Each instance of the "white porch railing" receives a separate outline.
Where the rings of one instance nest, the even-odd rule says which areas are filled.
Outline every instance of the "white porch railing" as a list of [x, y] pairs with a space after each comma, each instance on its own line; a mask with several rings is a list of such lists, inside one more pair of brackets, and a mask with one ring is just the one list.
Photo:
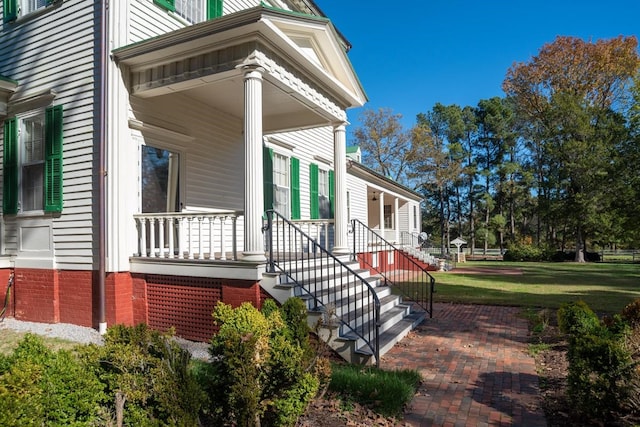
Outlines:
[[291, 222], [328, 251], [332, 251], [335, 241], [335, 234], [334, 219], [313, 219], [311, 220], [292, 220]]
[[201, 212], [161, 213], [149, 213], [133, 215], [137, 225], [138, 241], [138, 253], [133, 256], [153, 258], [211, 260], [237, 260], [239, 248], [237, 244], [239, 235], [239, 224], [243, 219], [243, 213], [239, 211], [210, 213]]

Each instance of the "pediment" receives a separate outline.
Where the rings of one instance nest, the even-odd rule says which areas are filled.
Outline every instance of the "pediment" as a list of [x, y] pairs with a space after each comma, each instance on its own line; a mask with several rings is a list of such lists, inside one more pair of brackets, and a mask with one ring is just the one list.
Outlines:
[[283, 41], [288, 41], [290, 46], [324, 72], [329, 77], [342, 86], [363, 104], [367, 101], [366, 95], [354, 71], [345, 49], [345, 45], [330, 21], [325, 18], [315, 17], [301, 17], [294, 15], [287, 17], [280, 15], [268, 17], [268, 22], [280, 32]]

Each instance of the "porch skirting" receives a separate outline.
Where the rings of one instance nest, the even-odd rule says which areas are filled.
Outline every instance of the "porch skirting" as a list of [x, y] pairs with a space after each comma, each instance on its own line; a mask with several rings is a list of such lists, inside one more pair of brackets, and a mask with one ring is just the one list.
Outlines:
[[[196, 341], [208, 341], [217, 330], [213, 322], [212, 311], [218, 301], [222, 301], [235, 307], [244, 302], [249, 302], [259, 308], [269, 296], [260, 286], [260, 282], [255, 280], [227, 279], [124, 272], [108, 273], [105, 281], [106, 287], [107, 325], [111, 326], [115, 324], [133, 325], [145, 323], [155, 330], [166, 331], [173, 327], [177, 336]], [[98, 328], [98, 305], [97, 272], [61, 270], [9, 268], [0, 270], [0, 300], [3, 304], [11, 272], [15, 275], [14, 283], [6, 315], [20, 320], [49, 323], [67, 323]]]

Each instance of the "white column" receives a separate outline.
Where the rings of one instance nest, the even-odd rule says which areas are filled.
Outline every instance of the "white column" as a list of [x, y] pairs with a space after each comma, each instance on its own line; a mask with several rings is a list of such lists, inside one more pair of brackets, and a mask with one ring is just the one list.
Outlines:
[[346, 123], [340, 123], [334, 127], [334, 198], [335, 204], [334, 208], [335, 220], [335, 239], [333, 253], [338, 254], [349, 254], [348, 237], [347, 198], [346, 146]]
[[380, 192], [379, 201], [379, 223], [380, 235], [383, 239], [385, 237], [385, 233], [384, 214], [384, 198], [385, 194], [382, 192]]
[[395, 243], [399, 243], [400, 241], [399, 219], [399, 201], [397, 196], [394, 200], [394, 211], [393, 224], [395, 232]]
[[263, 189], [262, 126], [262, 79], [263, 69], [256, 66], [244, 68], [244, 138], [245, 158], [244, 171], [245, 175], [244, 212], [245, 218], [243, 259], [249, 261], [265, 261], [264, 244], [262, 229], [262, 218], [264, 199]]

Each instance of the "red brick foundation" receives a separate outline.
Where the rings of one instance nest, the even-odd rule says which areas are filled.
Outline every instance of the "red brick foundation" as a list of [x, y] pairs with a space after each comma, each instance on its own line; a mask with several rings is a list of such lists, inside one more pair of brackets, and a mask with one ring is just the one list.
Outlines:
[[6, 310], [4, 314], [5, 317], [14, 317], [14, 310], [15, 302], [14, 304], [15, 287], [12, 288], [7, 300], [7, 290], [9, 286], [9, 282], [13, 269], [0, 269], [0, 312], [4, 307], [6, 301], [7, 305]]
[[[130, 325], [145, 323], [155, 329], [163, 331], [173, 328], [178, 336], [193, 340], [208, 341], [216, 331], [213, 321], [212, 312], [217, 302], [222, 301], [235, 307], [247, 301], [259, 308], [269, 295], [259, 286], [259, 282], [242, 280], [138, 274], [121, 272], [107, 274], [105, 280], [107, 325], [121, 324]], [[67, 323], [98, 328], [98, 287], [97, 272], [36, 269], [16, 269], [14, 286], [11, 295], [11, 303], [6, 314], [20, 320], [50, 323]], [[0, 303], [4, 303], [7, 285], [12, 269], [0, 270]]]

